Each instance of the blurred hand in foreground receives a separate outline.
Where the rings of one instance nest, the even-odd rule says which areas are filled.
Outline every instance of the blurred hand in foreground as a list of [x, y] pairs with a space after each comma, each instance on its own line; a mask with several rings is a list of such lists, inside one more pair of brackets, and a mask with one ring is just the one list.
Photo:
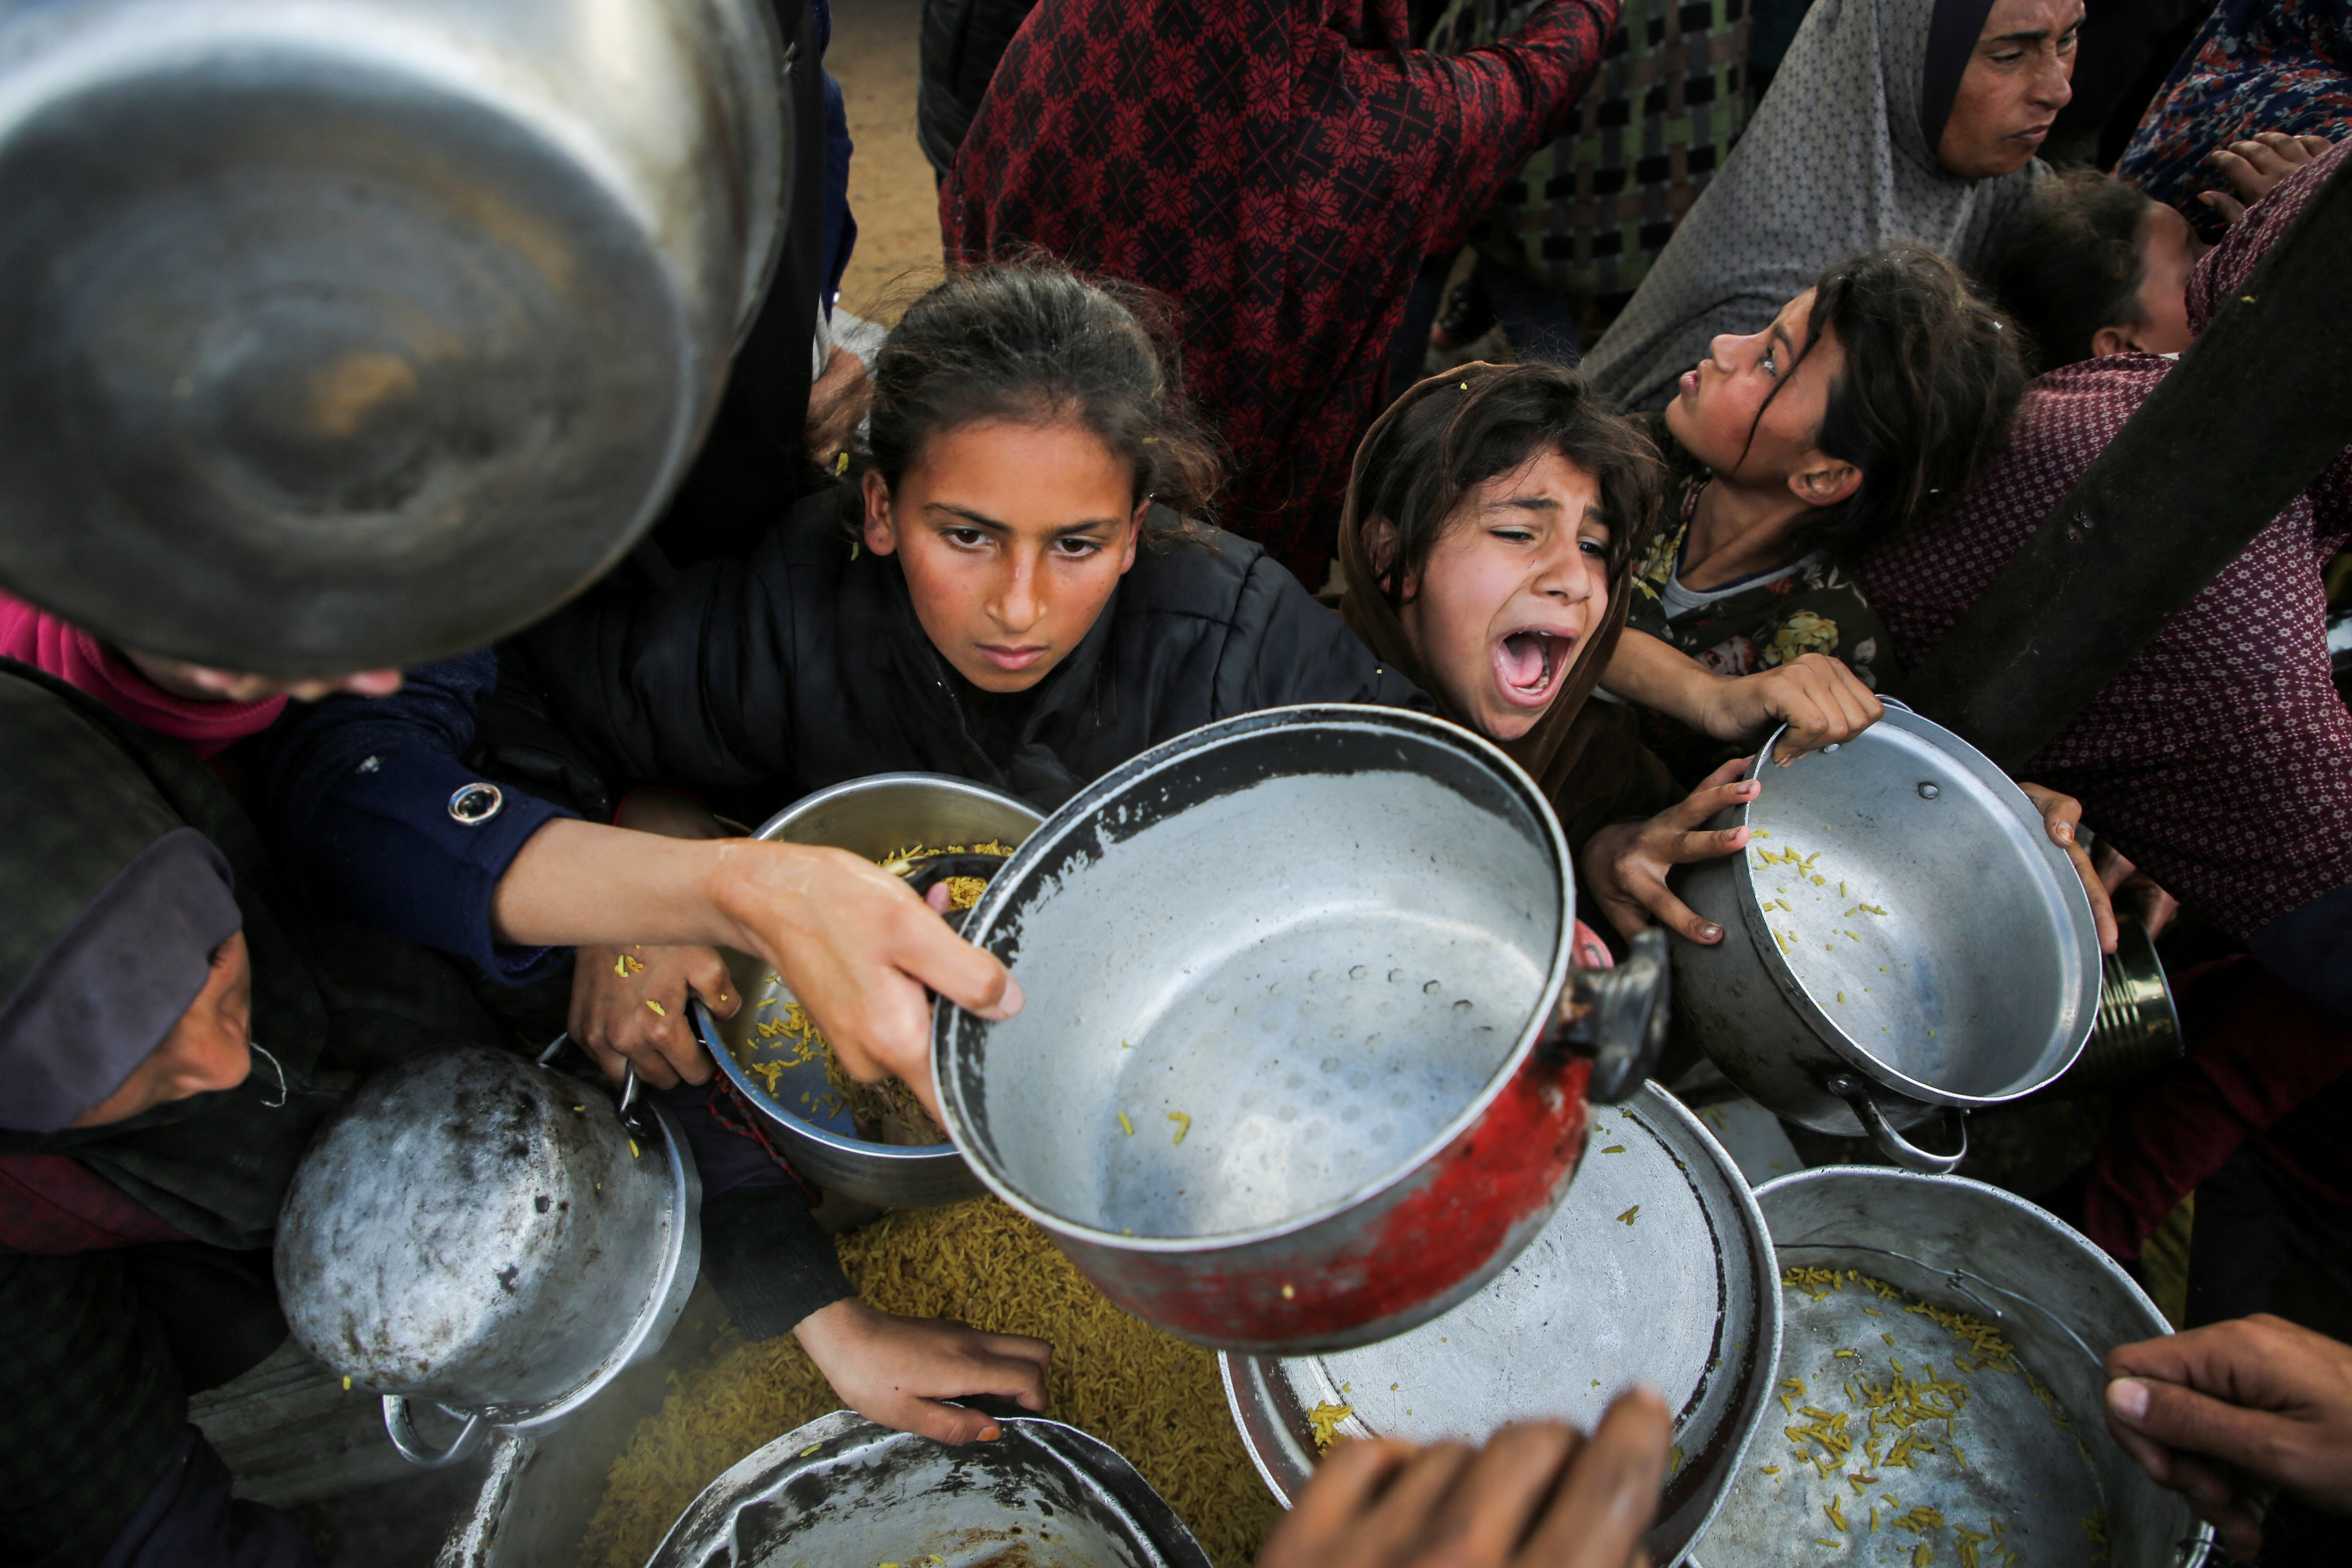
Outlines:
[[1671, 1422], [1662, 1399], [1639, 1386], [1617, 1397], [1590, 1437], [1557, 1422], [1511, 1426], [1495, 1434], [1482, 1450], [1452, 1442], [1422, 1448], [1398, 1441], [1344, 1442], [1334, 1447], [1259, 1555], [1257, 1568], [1616, 1568], [1648, 1562], [1641, 1542], [1654, 1516], [1666, 1468]]

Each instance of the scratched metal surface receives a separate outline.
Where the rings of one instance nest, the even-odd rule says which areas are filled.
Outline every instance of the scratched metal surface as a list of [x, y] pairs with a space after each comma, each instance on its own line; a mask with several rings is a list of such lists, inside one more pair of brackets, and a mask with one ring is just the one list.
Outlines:
[[[2165, 1332], [2162, 1319], [2128, 1279], [2084, 1238], [2031, 1203], [1976, 1182], [1867, 1167], [1824, 1167], [1769, 1184], [1757, 1194], [1782, 1266], [1836, 1270], [1840, 1289], [1780, 1287], [1785, 1328], [1776, 1400], [1717, 1520], [1691, 1554], [1705, 1568], [1863, 1564], [1976, 1568], [2166, 1568], [2201, 1558], [2209, 1536], [2177, 1497], [2156, 1487], [2106, 1436], [2100, 1414], [2101, 1354], [2114, 1344]], [[1872, 1408], [1897, 1377], [1958, 1384], [1924, 1397], [1956, 1411], [1954, 1419], [1872, 1426]], [[2016, 1348], [2012, 1373], [1908, 1306], [1915, 1300], [1979, 1319]], [[1836, 1459], [1805, 1427], [1838, 1432], [1853, 1445]], [[1848, 1270], [1896, 1288], [1892, 1300], [1845, 1277]], [[2110, 1543], [2105, 1554], [2085, 1524], [2095, 1520]], [[1924, 1439], [1897, 1456], [1906, 1432]]]
[[1236, 1421], [1264, 1478], [1287, 1505], [1312, 1474], [1311, 1410], [1349, 1406], [1335, 1430], [1343, 1436], [1479, 1440], [1510, 1420], [1565, 1419], [1589, 1429], [1616, 1394], [1637, 1377], [1659, 1388], [1675, 1412], [1676, 1460], [1649, 1545], [1654, 1560], [1669, 1564], [1707, 1525], [1767, 1410], [1780, 1331], [1770, 1248], [1758, 1207], [1732, 1160], [1680, 1102], [1653, 1083], [1625, 1105], [1598, 1108], [1582, 1169], [1550, 1224], [1517, 1261], [1468, 1300], [1409, 1333], [1359, 1349], [1308, 1358], [1220, 1357]]

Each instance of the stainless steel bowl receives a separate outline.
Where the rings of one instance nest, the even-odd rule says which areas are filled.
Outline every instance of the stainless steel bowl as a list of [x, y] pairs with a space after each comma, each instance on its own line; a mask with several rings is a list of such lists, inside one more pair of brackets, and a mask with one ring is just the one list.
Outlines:
[[[828, 1191], [886, 1206], [914, 1207], [950, 1204], [985, 1191], [952, 1142], [918, 1147], [876, 1142], [858, 1138], [848, 1110], [833, 1102], [824, 1066], [817, 1060], [784, 1069], [772, 1096], [762, 1079], [744, 1069], [728, 1047], [756, 1039], [760, 1025], [772, 1024], [794, 999], [778, 976], [749, 957], [730, 953], [728, 960], [746, 1005], [731, 1020], [717, 1021], [698, 1000], [691, 1008], [694, 1026], [720, 1068], [771, 1124], [783, 1153], [806, 1178]], [[993, 840], [1017, 847], [1034, 832], [1043, 818], [1024, 803], [970, 781], [941, 774], [902, 773], [854, 780], [814, 793], [777, 814], [758, 830], [759, 838], [838, 847], [876, 861], [910, 845], [965, 845]]]
[[2095, 929], [2081, 880], [2023, 793], [1966, 741], [1895, 704], [1883, 720], [1853, 740], [1778, 768], [1768, 743], [1750, 772], [1765, 785], [1759, 798], [1710, 825], [1757, 829], [1747, 853], [1689, 867], [1678, 884], [1685, 901], [1726, 931], [1719, 944], [1673, 943], [1680, 1022], [1729, 1079], [1769, 1110], [1824, 1133], [1871, 1136], [1887, 1156], [1916, 1169], [1949, 1170], [1960, 1153], [1925, 1150], [1901, 1134], [1945, 1111], [2014, 1100], [2058, 1079], [2080, 1052], [2098, 1008], [2101, 970]]
[[652, 1557], [649, 1568], [788, 1568], [806, 1564], [869, 1568], [875, 1563], [949, 1564], [953, 1568], [1037, 1563], [1062, 1568], [1209, 1568], [1209, 1560], [1174, 1512], [1118, 1453], [1077, 1429], [1028, 1416], [1000, 1416], [1000, 1439], [955, 1447], [882, 1427], [842, 1410], [780, 1436], [731, 1467], [691, 1503]]
[[401, 665], [485, 645], [543, 614], [618, 559], [682, 472], [717, 403], [738, 331], [762, 290], [778, 241], [790, 141], [774, 19], [765, 0], [79, 0], [0, 6], [0, 421], [10, 459], [0, 472], [0, 583], [83, 626], [153, 653], [288, 676]]
[[1253, 1461], [1286, 1508], [1295, 1505], [1317, 1462], [1313, 1415], [1347, 1412], [1330, 1429], [1338, 1436], [1480, 1443], [1508, 1421], [1569, 1420], [1590, 1431], [1613, 1396], [1636, 1379], [1658, 1388], [1675, 1413], [1674, 1461], [1646, 1547], [1653, 1561], [1669, 1568], [1715, 1516], [1765, 1415], [1780, 1414], [1771, 1396], [1780, 1353], [1779, 1274], [1758, 1204], [1730, 1157], [1688, 1110], [1654, 1083], [1626, 1103], [1596, 1113], [1591, 1142], [1600, 1148], [1538, 1238], [1498, 1276], [1461, 1305], [1400, 1337], [1350, 1351], [1309, 1358], [1219, 1357], [1228, 1401]]
[[[682, 1310], [699, 1268], [698, 1179], [677, 1123], [657, 1103], [641, 1102], [655, 1123], [633, 1131], [604, 1087], [499, 1052], [470, 1047], [417, 1058], [380, 1072], [326, 1122], [299, 1167], [279, 1218], [275, 1273], [292, 1337], [331, 1369], [385, 1398], [387, 1428], [404, 1455], [424, 1465], [447, 1464], [471, 1451], [488, 1428], [541, 1426], [578, 1408], [635, 1360], [657, 1349]], [[467, 1423], [457, 1439], [437, 1453], [418, 1443], [409, 1421], [407, 1399], [429, 1401]]]
[[1334, 706], [1272, 710], [1206, 726], [1129, 760], [1063, 805], [985, 890], [965, 934], [1015, 969], [1028, 1001], [1015, 1018], [994, 1024], [944, 1005], [934, 1013], [933, 1062], [948, 1130], [992, 1190], [1038, 1222], [1111, 1300], [1157, 1326], [1215, 1349], [1297, 1354], [1367, 1343], [1411, 1330], [1475, 1292], [1541, 1231], [1584, 1156], [1589, 1100], [1632, 1093], [1664, 1028], [1662, 942], [1614, 971], [1572, 967], [1573, 890], [1559, 827], [1539, 792], [1498, 749], [1444, 721], [1391, 709]]
[[[1976, 1531], [1980, 1562], [2036, 1564], [2097, 1561], [2084, 1521], [2103, 1516], [2114, 1568], [2177, 1568], [2203, 1560], [2212, 1537], [2179, 1496], [2157, 1486], [2105, 1431], [2103, 1355], [2114, 1346], [2169, 1331], [2149, 1300], [2091, 1242], [2032, 1204], [1979, 1182], [1873, 1167], [1824, 1167], [1772, 1181], [1756, 1193], [1781, 1266], [1853, 1271], [1992, 1326], [2016, 1349], [2017, 1373], [1978, 1364], [1951, 1332], [1850, 1279], [1839, 1289], [1784, 1286], [1780, 1375], [1794, 1423], [1811, 1424], [1805, 1406], [1850, 1416], [1846, 1429], [1865, 1436], [1869, 1401], [1852, 1398], [1848, 1384], [1888, 1384], [1895, 1374], [1958, 1381], [1967, 1391], [1961, 1415], [1949, 1426], [1935, 1419], [1913, 1428], [1930, 1441], [1907, 1465], [1871, 1464], [1862, 1450], [1823, 1472], [1775, 1432], [1754, 1446], [1720, 1514], [1691, 1554], [1705, 1568], [1906, 1562], [1923, 1544], [1935, 1563], [1959, 1562], [1960, 1528]], [[1943, 1521], [1916, 1531], [1895, 1523], [1895, 1516], [1924, 1505]], [[1900, 1433], [1879, 1430], [1883, 1460]], [[1834, 1502], [1848, 1520], [1841, 1531], [1825, 1510]], [[2046, 1405], [2025, 1374], [2051, 1396]]]

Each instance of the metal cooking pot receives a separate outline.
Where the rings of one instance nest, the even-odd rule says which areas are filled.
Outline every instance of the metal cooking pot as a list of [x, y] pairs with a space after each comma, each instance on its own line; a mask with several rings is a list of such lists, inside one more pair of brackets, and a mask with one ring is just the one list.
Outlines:
[[0, 583], [77, 623], [145, 650], [233, 668], [297, 676], [404, 664], [484, 645], [535, 618], [610, 566], [652, 516], [698, 445], [777, 249], [789, 149], [779, 41], [763, 0], [79, 0], [0, 7], [0, 424], [12, 458], [0, 475]]
[[[784, 1069], [772, 1095], [763, 1078], [745, 1069], [730, 1049], [756, 1041], [761, 1025], [772, 1025], [794, 998], [779, 978], [754, 959], [730, 952], [727, 961], [747, 1005], [722, 1023], [697, 999], [690, 1007], [695, 1029], [720, 1068], [766, 1121], [782, 1152], [803, 1175], [827, 1191], [885, 1206], [920, 1207], [962, 1201], [985, 1191], [952, 1142], [919, 1147], [861, 1140], [847, 1110], [833, 1103], [821, 1059]], [[756, 834], [761, 839], [839, 847], [877, 861], [911, 846], [940, 847], [996, 841], [1018, 847], [1043, 819], [1034, 808], [1011, 796], [951, 775], [900, 772], [854, 780], [811, 794], [772, 817]]]
[[[577, 1409], [634, 1361], [659, 1348], [690, 1294], [699, 1265], [699, 1180], [675, 1119], [650, 1100], [618, 1105], [602, 1084], [481, 1047], [431, 1053], [382, 1071], [327, 1122], [299, 1168], [278, 1222], [274, 1267], [290, 1332], [308, 1352], [357, 1385], [383, 1394], [386, 1428], [404, 1457], [430, 1468], [466, 1458], [492, 1427], [539, 1427]], [[436, 1451], [416, 1438], [407, 1401], [425, 1399], [465, 1423], [454, 1441]]]
[[[2105, 1431], [2103, 1357], [2113, 1346], [2168, 1333], [2163, 1317], [2125, 1273], [2084, 1237], [2034, 1205], [1981, 1183], [1871, 1167], [1842, 1166], [1806, 1171], [1769, 1183], [1755, 1193], [1781, 1267], [1854, 1271], [1993, 1327], [2014, 1349], [2015, 1372], [1957, 1354], [1962, 1342], [1932, 1320], [1851, 1280], [1836, 1290], [1801, 1283], [1784, 1287], [1780, 1375], [1811, 1389], [1791, 1402], [1853, 1417], [1847, 1430], [1858, 1441], [1896, 1442], [1898, 1430], [1869, 1423], [1858, 1385], [1886, 1383], [1892, 1371], [1961, 1383], [1957, 1420], [1917, 1423], [1927, 1441], [1906, 1465], [1883, 1464], [1861, 1497], [1848, 1484], [1853, 1463], [1818, 1467], [1789, 1456], [1772, 1422], [1691, 1560], [1694, 1568], [1765, 1568], [1801, 1560], [1886, 1562], [1891, 1537], [1904, 1562], [1923, 1546], [1937, 1563], [1969, 1557], [1958, 1531], [1976, 1531], [1988, 1564], [2014, 1552], [2026, 1563], [2093, 1560], [2084, 1521], [2102, 1516], [2109, 1550], [2095, 1556], [2123, 1568], [2195, 1568], [2213, 1539], [2179, 1496], [2158, 1486]], [[1942, 1522], [1868, 1534], [1862, 1519], [1887, 1493], [1899, 1499], [1887, 1513], [1933, 1509]], [[1825, 1508], [1833, 1501], [1848, 1515], [1844, 1552], [1818, 1552], [1807, 1543], [1830, 1534]]]
[[1094, 1437], [1069, 1426], [1024, 1415], [1000, 1416], [1001, 1439], [956, 1447], [880, 1426], [841, 1410], [774, 1439], [727, 1469], [690, 1504], [653, 1555], [648, 1568], [799, 1568], [816, 1563], [861, 1568], [871, 1563], [1052, 1564], [1054, 1568], [1210, 1568], [1210, 1561], [1174, 1511], [1121, 1456]]
[[1538, 790], [1499, 750], [1452, 724], [1398, 710], [1330, 706], [1273, 710], [1210, 725], [1154, 748], [1098, 780], [1054, 814], [982, 895], [965, 934], [1016, 970], [1028, 1000], [1018, 1017], [995, 1025], [944, 1005], [934, 1016], [933, 1062], [949, 1131], [990, 1188], [1041, 1224], [1097, 1286], [1129, 1312], [1211, 1348], [1293, 1354], [1363, 1344], [1410, 1330], [1475, 1292], [1543, 1228], [1581, 1158], [1591, 1101], [1633, 1093], [1664, 1038], [1665, 963], [1655, 937], [1618, 970], [1570, 971], [1573, 890], [1561, 830]]
[[[1680, 1022], [1729, 1079], [1767, 1110], [1822, 1133], [1869, 1137], [1888, 1158], [1915, 1170], [1949, 1172], [1966, 1152], [1965, 1110], [2014, 1100], [2058, 1079], [2080, 1052], [2099, 1005], [2101, 968], [2094, 915], [2071, 860], [2048, 839], [2041, 816], [2008, 776], [1954, 733], [1890, 702], [1885, 718], [1857, 737], [1780, 769], [1770, 762], [1778, 735], [1761, 750], [1748, 776], [1765, 781], [1759, 799], [1717, 816], [1710, 828], [1747, 825], [1758, 830], [1747, 852], [1687, 867], [1676, 885], [1683, 899], [1727, 933], [1717, 945], [1673, 942]], [[1956, 1152], [1930, 1152], [1903, 1134], [1949, 1109], [1960, 1128]]]

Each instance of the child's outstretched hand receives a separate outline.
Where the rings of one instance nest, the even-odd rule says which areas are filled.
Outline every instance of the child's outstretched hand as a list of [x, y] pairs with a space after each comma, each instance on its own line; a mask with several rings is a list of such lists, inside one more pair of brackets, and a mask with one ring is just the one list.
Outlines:
[[951, 1444], [996, 1439], [1002, 1432], [995, 1419], [980, 1411], [950, 1406], [939, 1401], [982, 1394], [1013, 1400], [1025, 1409], [1042, 1413], [1045, 1404], [1045, 1382], [1052, 1352], [1047, 1342], [1025, 1336], [988, 1333], [950, 1321], [907, 1318], [879, 1311], [848, 1296], [804, 1318], [793, 1331], [838, 1395], [859, 1414], [878, 1424]]
[[715, 1065], [693, 1031], [688, 1009], [689, 993], [699, 996], [719, 1018], [731, 1017], [741, 1005], [726, 964], [709, 946], [583, 946], [577, 949], [567, 1024], [572, 1039], [584, 1048], [616, 1084], [628, 1065], [649, 1088], [668, 1089], [681, 1081], [698, 1085], [710, 1079]]
[[1666, 875], [1675, 866], [1737, 853], [1749, 842], [1749, 828], [1707, 829], [1703, 826], [1717, 813], [1754, 799], [1762, 792], [1759, 782], [1741, 779], [1752, 758], [1738, 758], [1717, 769], [1685, 801], [1647, 820], [1615, 824], [1593, 834], [1580, 857], [1587, 884], [1610, 922], [1629, 939], [1655, 919], [1692, 941], [1708, 945], [1722, 941], [1723, 931], [1687, 906], [1667, 887]]
[[1808, 653], [1792, 661], [1743, 677], [1717, 678], [1708, 691], [1699, 727], [1712, 738], [1733, 742], [1759, 739], [1777, 724], [1789, 726], [1774, 750], [1773, 762], [1785, 767], [1811, 751], [1849, 741], [1884, 716], [1885, 710], [1876, 694], [1843, 662], [1824, 654]]

